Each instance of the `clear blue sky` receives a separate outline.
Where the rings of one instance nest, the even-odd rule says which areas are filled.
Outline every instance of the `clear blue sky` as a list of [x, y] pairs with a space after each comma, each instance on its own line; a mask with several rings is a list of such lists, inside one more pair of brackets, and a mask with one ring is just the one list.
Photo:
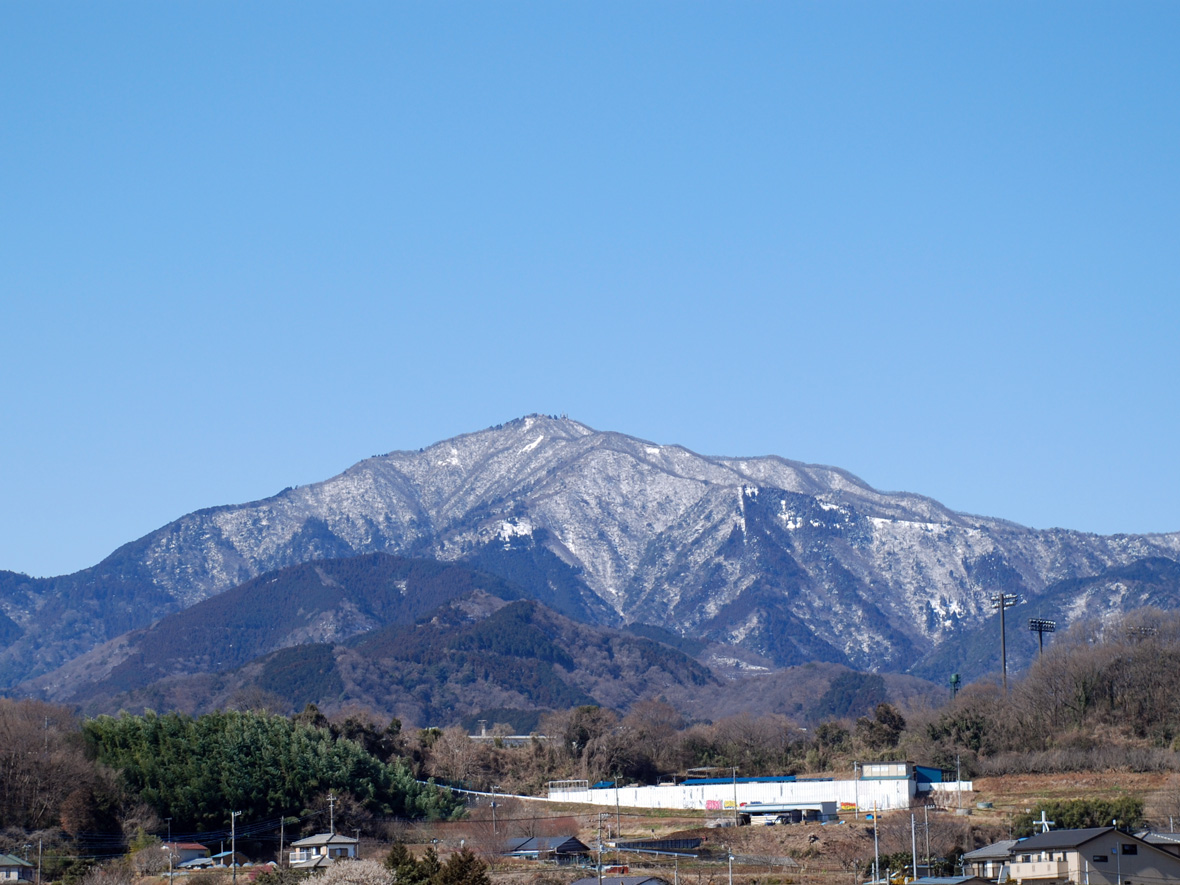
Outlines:
[[880, 489], [924, 492], [959, 510], [1105, 533], [1180, 530], [1179, 378], [1180, 374], [1180, 3], [608, 3], [6, 2], [0, 14], [0, 567], [42, 576], [77, 570], [189, 510], [255, 499], [333, 475], [367, 455], [421, 446], [532, 412], [552, 413], [707, 454], [776, 455], [845, 467]]

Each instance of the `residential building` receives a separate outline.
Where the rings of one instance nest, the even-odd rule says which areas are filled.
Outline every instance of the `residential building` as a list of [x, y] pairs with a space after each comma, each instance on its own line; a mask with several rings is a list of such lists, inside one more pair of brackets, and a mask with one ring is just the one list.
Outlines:
[[1140, 838], [1161, 849], [1175, 855], [1180, 856], [1180, 833], [1170, 832], [1162, 832], [1145, 831], [1135, 834]]
[[32, 864], [14, 855], [0, 854], [0, 882], [33, 881], [34, 877]]
[[1041, 885], [1156, 885], [1162, 882], [1180, 882], [1180, 858], [1129, 833], [1110, 826], [1086, 829], [1049, 831], [1019, 841], [1011, 848], [1011, 858], [1008, 868], [1008, 881]]
[[173, 856], [173, 863], [177, 865], [201, 858], [208, 858], [211, 850], [203, 844], [192, 842], [165, 842], [161, 847]]
[[1017, 840], [1004, 840], [963, 854], [963, 874], [982, 878], [994, 881], [1000, 879], [1003, 869], [1009, 862], [1013, 846], [1017, 845]]
[[590, 856], [591, 850], [588, 846], [575, 837], [569, 835], [552, 837], [525, 837], [508, 839], [504, 844], [503, 855], [508, 856], [555, 862], [559, 865], [572, 864]]
[[358, 854], [358, 839], [335, 833], [319, 833], [292, 843], [289, 855], [289, 863], [292, 868], [301, 869], [316, 869], [330, 864], [340, 859], [356, 858]]

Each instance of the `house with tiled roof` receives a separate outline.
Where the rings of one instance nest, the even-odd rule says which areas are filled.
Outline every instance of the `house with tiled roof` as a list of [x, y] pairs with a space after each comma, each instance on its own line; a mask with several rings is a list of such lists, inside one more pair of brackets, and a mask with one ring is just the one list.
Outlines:
[[32, 864], [14, 855], [0, 854], [0, 882], [8, 882], [33, 881], [33, 868]]
[[1000, 841], [966, 853], [962, 857], [964, 875], [976, 876], [993, 881], [999, 879], [1004, 868], [1009, 862], [1011, 855], [1012, 848], [1016, 845], [1018, 840], [1012, 839]]
[[1110, 826], [1071, 830], [1052, 830], [1018, 841], [1011, 849], [1007, 880], [1022, 885], [1155, 885], [1165, 882], [1180, 882], [1180, 858], [1130, 833]]
[[573, 835], [551, 837], [543, 836], [512, 838], [507, 840], [502, 853], [507, 856], [546, 861], [553, 861], [561, 865], [571, 864], [588, 857], [591, 852], [589, 847]]
[[293, 842], [289, 856], [289, 864], [293, 869], [319, 869], [327, 866], [339, 859], [358, 857], [358, 839], [332, 832], [318, 834]]

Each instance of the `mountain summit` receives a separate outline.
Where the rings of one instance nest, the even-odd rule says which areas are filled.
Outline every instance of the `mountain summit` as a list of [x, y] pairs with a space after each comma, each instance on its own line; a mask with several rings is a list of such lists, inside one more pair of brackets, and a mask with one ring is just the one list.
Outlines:
[[[1053, 586], [1085, 577], [1088, 598], [1116, 608], [1151, 602], [1171, 606], [1176, 587], [1127, 588], [1115, 595], [1102, 592], [1103, 574], [1147, 559], [1180, 560], [1180, 534], [1099, 536], [1059, 529], [1032, 530], [1002, 520], [960, 514], [917, 494], [879, 492], [846, 471], [770, 457], [712, 457], [589, 427], [571, 419], [533, 415], [413, 451], [369, 457], [336, 477], [247, 504], [199, 510], [123, 547], [98, 565], [74, 575], [44, 580], [0, 572], [0, 631], [10, 638], [0, 658], [0, 687], [45, 672], [113, 637], [280, 567], [371, 552], [464, 561], [518, 583], [565, 615], [604, 625], [656, 624], [680, 634], [731, 645], [768, 668], [819, 659], [872, 670], [912, 671], [989, 618], [992, 594], [1014, 592], [1030, 602], [1010, 615], [1070, 618]], [[1047, 592], [1057, 608], [1041, 611], [1034, 602]]]

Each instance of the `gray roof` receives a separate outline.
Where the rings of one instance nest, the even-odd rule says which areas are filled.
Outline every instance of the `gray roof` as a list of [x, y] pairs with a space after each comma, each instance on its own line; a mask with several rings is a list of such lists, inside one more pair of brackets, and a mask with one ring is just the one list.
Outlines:
[[545, 854], [549, 853], [572, 854], [588, 853], [590, 848], [574, 836], [566, 835], [553, 837], [527, 837], [513, 838], [506, 841], [504, 853], [509, 854], [534, 853]]
[[334, 860], [324, 855], [317, 855], [307, 860], [293, 863], [290, 865], [292, 869], [314, 869], [322, 867], [326, 868], [334, 864]]
[[14, 855], [6, 854], [0, 854], [0, 866], [13, 866], [32, 867], [32, 864]]
[[1159, 833], [1147, 831], [1139, 834], [1137, 837], [1150, 844], [1180, 845], [1180, 833]]
[[[1107, 833], [1117, 832], [1114, 827], [1090, 828], [1066, 830], [1053, 830], [1035, 835], [1019, 841], [1013, 849], [1013, 853], [1020, 853], [1026, 851], [1034, 851], [1075, 848]], [[1136, 838], [1129, 833], [1120, 832], [1121, 836], [1131, 839]]]
[[1017, 840], [1002, 840], [992, 844], [963, 854], [964, 861], [974, 861], [1006, 859], [1010, 856], [1012, 847], [1017, 844]]
[[357, 839], [334, 833], [320, 833], [291, 843], [292, 847], [315, 847], [323, 845], [353, 845], [357, 844]]

